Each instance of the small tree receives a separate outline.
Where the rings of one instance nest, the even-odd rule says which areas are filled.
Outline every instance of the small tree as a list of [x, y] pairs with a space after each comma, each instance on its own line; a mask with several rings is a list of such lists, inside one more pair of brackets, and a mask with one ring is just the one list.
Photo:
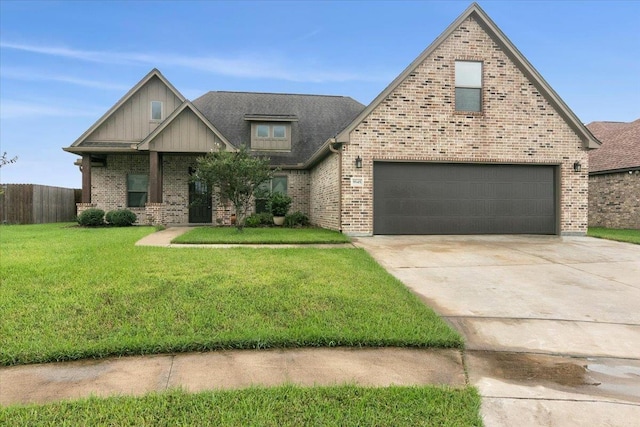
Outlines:
[[14, 163], [17, 161], [18, 157], [16, 156], [12, 158], [8, 159], [7, 157], [7, 153], [5, 151], [0, 158], [0, 167], [9, 164]]
[[229, 200], [234, 206], [236, 213], [236, 227], [238, 231], [242, 231], [252, 198], [259, 185], [271, 179], [275, 171], [271, 170], [269, 159], [252, 156], [248, 149], [243, 146], [235, 152], [221, 150], [217, 152], [211, 152], [204, 156], [197, 159], [196, 171], [193, 176], [194, 180], [206, 182], [210, 188], [217, 192], [222, 200]]

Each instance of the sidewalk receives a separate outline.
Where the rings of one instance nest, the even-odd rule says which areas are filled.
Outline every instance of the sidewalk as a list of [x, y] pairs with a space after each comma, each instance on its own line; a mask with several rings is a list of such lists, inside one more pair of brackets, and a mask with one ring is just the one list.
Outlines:
[[305, 386], [344, 384], [355, 384], [364, 386], [417, 385], [431, 384], [465, 387], [466, 379], [460, 350], [385, 348], [358, 349], [344, 348], [315, 348], [311, 349], [290, 349], [221, 351], [167, 355], [140, 356], [18, 366], [0, 368], [0, 405], [43, 403], [94, 396], [127, 395], [140, 395], [178, 387], [191, 392], [216, 389], [234, 389], [252, 386], [274, 386], [284, 384], [293, 384]]
[[175, 226], [151, 234], [136, 242], [135, 246], [150, 246], [161, 247], [184, 248], [209, 248], [214, 249], [239, 247], [250, 248], [296, 248], [300, 247], [311, 248], [337, 248], [354, 247], [353, 243], [323, 244], [172, 244], [171, 241], [177, 237], [189, 231], [193, 227], [183, 226]]

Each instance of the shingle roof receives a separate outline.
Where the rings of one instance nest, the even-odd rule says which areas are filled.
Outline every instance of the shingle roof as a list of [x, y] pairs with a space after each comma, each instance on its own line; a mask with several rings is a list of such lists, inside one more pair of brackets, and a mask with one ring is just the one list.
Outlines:
[[600, 148], [589, 152], [589, 168], [590, 172], [597, 172], [617, 170], [622, 170], [640, 167], [640, 118], [630, 123], [622, 122], [610, 122], [602, 121], [589, 123], [587, 127], [602, 143]]
[[290, 153], [265, 152], [272, 164], [295, 166], [306, 162], [317, 149], [329, 138], [333, 137], [366, 107], [349, 97], [339, 96], [263, 93], [211, 91], [193, 101], [193, 105], [234, 145], [250, 144], [250, 136], [251, 122], [247, 118], [259, 116], [283, 116], [296, 117], [291, 123], [292, 131], [292, 148]]

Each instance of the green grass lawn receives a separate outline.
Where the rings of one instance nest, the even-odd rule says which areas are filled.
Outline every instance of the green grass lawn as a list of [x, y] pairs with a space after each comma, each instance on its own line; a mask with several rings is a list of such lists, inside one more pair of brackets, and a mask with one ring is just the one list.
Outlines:
[[0, 364], [6, 365], [120, 355], [241, 348], [324, 346], [379, 346], [462, 347], [462, 339], [397, 280], [388, 274], [364, 250], [351, 248], [327, 249], [306, 248], [284, 249], [182, 249], [133, 246], [136, 241], [155, 230], [150, 227], [106, 228], [93, 229], [50, 224], [0, 227], [2, 302], [0, 308]]
[[347, 386], [306, 388], [290, 386], [282, 386], [270, 389], [259, 388], [231, 391], [219, 391], [190, 394], [177, 390], [159, 394], [151, 394], [141, 397], [116, 397], [104, 399], [95, 398], [37, 406], [0, 408], [0, 422], [4, 425], [51, 426], [78, 425], [89, 426], [100, 425], [137, 426], [240, 426], [244, 425], [269, 426], [443, 426], [459, 427], [483, 425], [479, 414], [480, 398], [474, 388], [454, 389], [434, 387], [404, 387], [370, 388]]
[[346, 243], [350, 241], [347, 236], [335, 231], [318, 228], [278, 228], [274, 227], [266, 228], [244, 228], [242, 232], [238, 232], [235, 227], [198, 227], [174, 239], [171, 243], [192, 244], [319, 244]]
[[588, 232], [588, 236], [595, 237], [612, 240], [631, 243], [640, 244], [640, 230], [630, 229], [616, 229], [593, 227], [589, 227]]

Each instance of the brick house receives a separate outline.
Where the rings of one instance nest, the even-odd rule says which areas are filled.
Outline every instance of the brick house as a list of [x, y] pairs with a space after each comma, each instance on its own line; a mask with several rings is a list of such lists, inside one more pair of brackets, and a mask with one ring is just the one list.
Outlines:
[[592, 122], [586, 126], [602, 143], [601, 149], [589, 153], [589, 225], [593, 226], [625, 229], [640, 229], [640, 119], [629, 123], [619, 122]]
[[65, 151], [82, 155], [83, 199], [80, 210], [93, 205], [107, 210], [129, 206], [141, 222], [167, 224], [202, 223], [227, 224], [230, 211], [213, 198], [208, 209], [196, 213], [188, 201], [203, 189], [188, 178], [196, 156], [221, 147], [231, 150], [244, 143], [259, 155], [267, 154], [283, 173], [271, 183], [272, 188], [287, 191], [294, 199], [293, 209], [306, 213], [314, 224], [354, 235], [389, 234], [585, 234], [587, 226], [588, 152], [600, 143], [588, 130], [475, 2], [366, 107], [347, 97], [252, 93], [210, 92], [190, 103], [157, 70], [153, 70]]

